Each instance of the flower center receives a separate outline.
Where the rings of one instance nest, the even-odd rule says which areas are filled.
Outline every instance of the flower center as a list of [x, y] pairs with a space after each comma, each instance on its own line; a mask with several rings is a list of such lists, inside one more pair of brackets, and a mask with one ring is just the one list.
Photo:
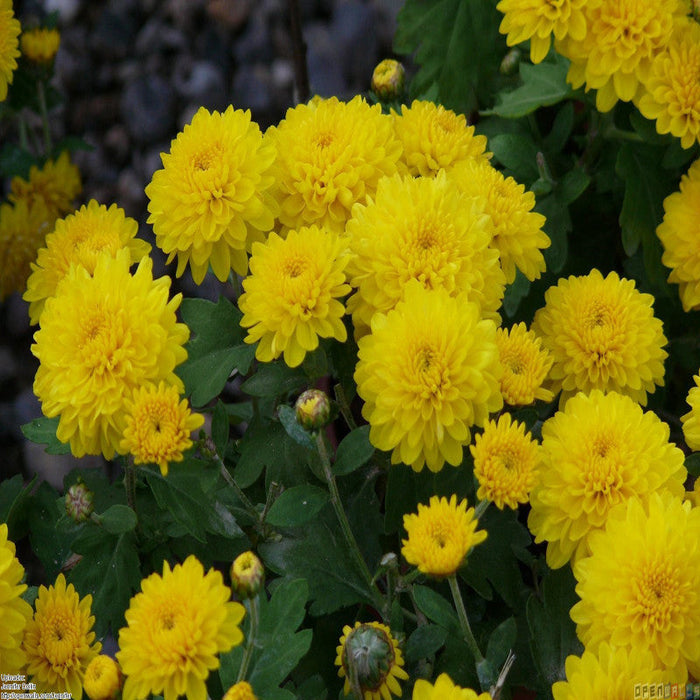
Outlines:
[[284, 275], [288, 278], [293, 279], [298, 277], [302, 275], [306, 268], [305, 261], [300, 258], [296, 258], [287, 261], [284, 268]]
[[46, 624], [42, 626], [41, 642], [47, 661], [54, 667], [69, 667], [73, 666], [78, 645], [78, 631], [73, 617], [65, 610], [54, 610]]
[[656, 631], [666, 632], [670, 629], [676, 615], [682, 612], [683, 602], [683, 593], [672, 567], [666, 562], [655, 562], [642, 574], [639, 581], [635, 582], [636, 610], [642, 618], [645, 631], [652, 633]]
[[332, 144], [333, 140], [333, 134], [329, 131], [323, 131], [318, 134], [314, 140], [314, 143], [316, 147], [322, 150], [326, 148]]

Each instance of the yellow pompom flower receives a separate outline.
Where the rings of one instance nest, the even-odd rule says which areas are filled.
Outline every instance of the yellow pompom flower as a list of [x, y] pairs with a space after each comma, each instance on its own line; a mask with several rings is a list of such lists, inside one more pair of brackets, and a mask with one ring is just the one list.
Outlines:
[[84, 675], [83, 686], [85, 692], [91, 700], [115, 700], [121, 688], [123, 678], [118, 664], [109, 656], [103, 654], [94, 657], [87, 667]]
[[347, 303], [358, 336], [367, 330], [375, 313], [390, 311], [402, 299], [408, 280], [417, 280], [427, 289], [444, 289], [451, 297], [461, 294], [478, 305], [484, 316], [500, 321], [498, 314], [505, 288], [505, 279], [499, 264], [498, 252], [489, 247], [491, 236], [488, 217], [484, 215], [480, 204], [466, 199], [443, 172], [435, 178], [418, 178], [394, 176], [380, 181], [374, 200], [365, 206], [356, 206], [346, 229], [353, 255], [348, 270], [351, 285], [358, 289]]
[[612, 646], [606, 642], [602, 642], [596, 654], [586, 649], [580, 657], [569, 654], [565, 661], [566, 681], [556, 681], [551, 688], [554, 700], [625, 700], [632, 697], [632, 690], [636, 684], [660, 683], [666, 680], [677, 681], [655, 668], [653, 655], [647, 650], [631, 650]]
[[346, 340], [347, 332], [342, 320], [346, 308], [339, 299], [350, 291], [344, 271], [348, 261], [345, 241], [332, 232], [313, 226], [288, 232], [285, 239], [272, 232], [265, 243], [254, 243], [250, 265], [250, 274], [243, 282], [244, 291], [239, 300], [239, 307], [243, 314], [241, 325], [249, 330], [244, 342], [251, 344], [257, 342], [256, 356], [260, 361], [269, 362], [283, 354], [285, 363], [292, 368], [301, 364], [307, 352], [311, 352], [318, 347], [319, 338], [333, 338], [341, 342]]
[[343, 627], [343, 633], [339, 641], [335, 663], [338, 667], [338, 677], [345, 678], [344, 691], [345, 696], [356, 689], [360, 691], [362, 700], [390, 700], [392, 695], [401, 696], [402, 691], [398, 681], [408, 679], [408, 675], [403, 668], [404, 662], [401, 650], [389, 627], [381, 623], [375, 621], [366, 623], [356, 622], [353, 628], [348, 625]]
[[434, 685], [424, 679], [418, 679], [414, 686], [412, 700], [491, 700], [491, 695], [488, 693], [478, 693], [471, 689], [463, 688], [454, 684], [451, 678], [446, 673], [442, 673], [437, 678]]
[[449, 498], [432, 496], [428, 505], [418, 504], [418, 512], [404, 515], [403, 524], [409, 538], [403, 541], [402, 554], [408, 563], [416, 566], [422, 573], [441, 578], [453, 575], [464, 563], [471, 549], [485, 540], [487, 536], [486, 530], [477, 530], [478, 522], [474, 515], [474, 508], [467, 508], [466, 498], [457, 504], [457, 498], [454, 494]]
[[37, 255], [37, 251], [44, 245], [45, 237], [51, 229], [53, 220], [43, 203], [39, 202], [30, 207], [25, 201], [19, 201], [16, 205], [0, 204], [0, 259], [2, 263], [2, 273], [0, 277], [0, 302], [14, 292], [24, 292], [31, 270], [31, 266]]
[[122, 696], [124, 700], [142, 700], [150, 695], [164, 694], [165, 700], [175, 700], [184, 694], [189, 700], [207, 700], [206, 680], [210, 672], [219, 667], [219, 655], [244, 641], [239, 625], [245, 614], [245, 608], [239, 602], [230, 602], [231, 591], [223, 582], [223, 575], [212, 568], [205, 575], [203, 565], [191, 554], [184, 562], [171, 569], [167, 561], [163, 565], [163, 576], [155, 572], [142, 581], [141, 591], [133, 597], [125, 614], [127, 625], [119, 631], [117, 659], [126, 677]]
[[496, 339], [500, 362], [503, 368], [503, 372], [500, 382], [500, 388], [505, 403], [512, 406], [529, 405], [538, 399], [549, 403], [553, 398], [553, 393], [542, 386], [553, 363], [553, 358], [547, 349], [542, 346], [541, 339], [522, 322], [508, 329], [498, 328]]
[[50, 29], [41, 27], [37, 27], [23, 32], [20, 38], [21, 51], [23, 56], [33, 63], [38, 64], [48, 64], [53, 60], [60, 46], [60, 34], [58, 30], [54, 28]]
[[539, 278], [546, 266], [541, 250], [548, 248], [552, 241], [542, 229], [545, 222], [545, 216], [531, 210], [535, 205], [535, 195], [511, 177], [506, 178], [487, 161], [473, 161], [458, 165], [450, 172], [450, 176], [466, 196], [475, 198], [483, 203], [483, 210], [491, 219], [492, 240], [491, 244], [499, 253], [507, 284], [514, 282], [517, 268], [531, 281]]
[[17, 67], [17, 59], [20, 55], [18, 38], [21, 32], [21, 25], [14, 15], [12, 0], [0, 0], [0, 102], [7, 98], [8, 86], [12, 83], [14, 71]]
[[21, 583], [24, 576], [24, 568], [15, 556], [16, 550], [15, 545], [8, 537], [8, 526], [3, 522], [0, 526], [0, 618], [3, 622], [0, 626], [0, 667], [3, 673], [10, 674], [19, 674], [25, 663], [25, 653], [21, 646], [24, 630], [32, 615], [32, 608], [21, 596], [27, 588], [26, 584]]
[[51, 225], [58, 218], [64, 216], [73, 211], [73, 202], [82, 190], [82, 185], [79, 170], [70, 160], [69, 151], [63, 151], [57, 160], [48, 159], [41, 167], [31, 166], [29, 176], [27, 180], [18, 176], [12, 179], [10, 192], [8, 196], [9, 200], [14, 203], [24, 200], [31, 208], [38, 202], [43, 202], [51, 218]]
[[700, 451], [700, 374], [694, 376], [695, 386], [691, 388], [686, 399], [692, 410], [681, 417], [683, 433], [687, 444], [690, 449], [694, 451]]
[[500, 0], [496, 8], [505, 15], [499, 27], [500, 32], [507, 35], [506, 41], [510, 47], [530, 39], [530, 60], [536, 64], [541, 62], [549, 52], [552, 36], [561, 41], [568, 36], [577, 41], [585, 39], [587, 26], [584, 11], [586, 5], [593, 5], [596, 0], [559, 0], [555, 2], [548, 0]]
[[697, 222], [700, 217], [700, 160], [693, 163], [686, 174], [682, 176], [678, 190], [665, 198], [663, 203], [664, 215], [662, 223], [657, 227], [656, 232], [664, 247], [662, 259], [663, 264], [671, 269], [668, 281], [679, 285], [679, 294], [684, 310], [688, 311], [700, 308], [700, 247], [697, 234]]
[[510, 414], [504, 414], [496, 421], [488, 421], [481, 436], [477, 433], [474, 444], [469, 447], [474, 461], [474, 475], [479, 484], [477, 499], [492, 501], [500, 510], [506, 506], [512, 509], [517, 509], [519, 503], [527, 503], [530, 492], [537, 481], [540, 461], [540, 445], [526, 431], [525, 424], [512, 420]]
[[685, 681], [689, 672], [696, 678], [700, 672], [700, 597], [697, 592], [697, 573], [700, 569], [700, 510], [672, 495], [653, 493], [646, 504], [634, 498], [611, 513], [605, 529], [592, 534], [590, 541], [591, 555], [578, 561], [573, 568], [577, 581], [576, 592], [581, 600], [571, 608], [570, 615], [577, 626], [577, 635], [589, 652], [598, 653], [603, 643], [628, 650], [631, 657], [651, 651], [656, 669], [667, 670], [674, 680]]
[[360, 339], [355, 377], [358, 393], [364, 401], [362, 414], [370, 425], [370, 442], [379, 449], [392, 452], [391, 463], [403, 462], [420, 472], [425, 464], [432, 471], [440, 471], [446, 462], [456, 466], [462, 463], [463, 446], [469, 443], [471, 425], [483, 426], [490, 413], [503, 407], [498, 384], [500, 369], [495, 341], [496, 327], [492, 320], [482, 320], [478, 306], [459, 297], [453, 299], [444, 289], [426, 290], [415, 279], [407, 285], [404, 300], [387, 314], [376, 314], [372, 321], [372, 332]]
[[229, 688], [223, 697], [223, 700], [257, 700], [257, 696], [254, 694], [252, 686], [247, 681], [240, 681]]
[[192, 446], [191, 433], [203, 425], [205, 416], [191, 412], [187, 399], [180, 400], [180, 393], [177, 386], [169, 385], [162, 381], [158, 384], [147, 384], [134, 390], [133, 397], [125, 402], [126, 424], [120, 444], [120, 452], [133, 454], [135, 464], [158, 464], [162, 475], [166, 477], [170, 462], [179, 462], [183, 460], [183, 453]]
[[604, 527], [609, 514], [614, 507], [632, 498], [647, 499], [655, 492], [666, 491], [679, 498], [683, 496], [686, 471], [683, 452], [669, 441], [670, 428], [652, 412], [645, 412], [629, 397], [614, 393], [604, 394], [596, 389], [589, 395], [580, 393], [568, 401], [564, 411], [558, 412], [544, 423], [542, 430], [542, 466], [539, 480], [530, 497], [531, 509], [528, 523], [537, 543], [547, 541], [547, 563], [552, 568], [559, 568], [572, 558], [576, 560], [588, 553], [591, 533]]
[[91, 614], [92, 595], [88, 595], [81, 599], [72, 584], [67, 586], [63, 574], [59, 574], [54, 585], [47, 589], [44, 585], [40, 586], [35, 605], [35, 613], [25, 629], [23, 643], [27, 664], [24, 671], [36, 685], [39, 692], [67, 692], [76, 700], [82, 699], [84, 674], [89, 663], [101, 652], [101, 644], [95, 641], [95, 634], [92, 630], [95, 618]]
[[230, 105], [224, 113], [210, 112], [203, 106], [172, 142], [170, 152], [161, 154], [163, 168], [155, 172], [145, 191], [148, 198], [149, 223], [153, 225], [157, 246], [167, 254], [169, 263], [177, 256], [177, 277], [181, 276], [188, 263], [196, 285], [202, 282], [209, 266], [220, 281], [226, 281], [232, 270], [241, 275], [247, 272], [247, 253], [253, 240], [261, 240], [273, 226], [277, 206], [268, 193], [274, 181], [270, 169], [275, 157], [275, 149], [263, 136], [258, 125], [252, 121], [250, 111], [235, 110]]
[[289, 109], [279, 125], [270, 127], [265, 137], [276, 146], [277, 154], [274, 170], [276, 181], [275, 196], [280, 205], [279, 221], [286, 230], [314, 224], [342, 234], [354, 203], [365, 203], [368, 197], [372, 197], [381, 178], [396, 173], [402, 146], [394, 134], [391, 118], [383, 114], [379, 103], [370, 107], [360, 95], [345, 103], [335, 98], [314, 100]]
[[556, 393], [561, 389], [560, 407], [578, 391], [588, 392], [598, 389], [626, 394], [642, 405], [646, 405], [647, 395], [664, 384], [664, 361], [667, 356], [664, 346], [667, 342], [661, 321], [654, 316], [652, 295], [638, 291], [633, 280], [621, 278], [613, 271], [604, 278], [596, 268], [587, 275], [562, 279], [545, 293], [545, 307], [537, 311], [531, 328], [542, 338], [543, 345], [552, 354], [553, 364], [549, 374], [552, 390]]
[[129, 273], [131, 259], [129, 250], [124, 248], [114, 257], [104, 252], [97, 262], [93, 277], [82, 267], [73, 266], [58, 286], [56, 296], [48, 299], [31, 350], [40, 362], [34, 381], [34, 390], [47, 417], [61, 416], [56, 435], [59, 440], [70, 445], [74, 456], [102, 453], [108, 460], [119, 450], [126, 416], [125, 403], [135, 389], [147, 382], [165, 381], [182, 389], [182, 383], [174, 373], [175, 367], [185, 360], [187, 355], [184, 345], [190, 335], [187, 326], [178, 322], [175, 313], [181, 301], [180, 293], [169, 301], [170, 278], [153, 279], [151, 258], [143, 258], [134, 274]]
[[107, 251], [113, 256], [122, 248], [129, 248], [131, 263], [138, 262], [151, 251], [150, 244], [136, 237], [139, 224], [133, 219], [126, 216], [124, 210], [113, 203], [109, 208], [99, 204], [94, 199], [74, 213], [56, 221], [54, 230], [46, 236], [44, 246], [39, 249], [35, 263], [31, 264], [32, 273], [29, 277], [23, 299], [30, 302], [29, 311], [31, 323], [38, 324], [46, 299], [55, 295], [58, 283], [66, 274], [71, 264], [82, 265], [92, 276], [98, 258], [103, 251]]
[[410, 174], [416, 176], [433, 177], [441, 170], [449, 170], [458, 163], [472, 159], [488, 160], [492, 154], [486, 152], [487, 140], [484, 135], [475, 135], [473, 126], [467, 125], [466, 117], [429, 101], [414, 100], [410, 107], [402, 105], [400, 114], [392, 111], [396, 133], [403, 145], [403, 160]]

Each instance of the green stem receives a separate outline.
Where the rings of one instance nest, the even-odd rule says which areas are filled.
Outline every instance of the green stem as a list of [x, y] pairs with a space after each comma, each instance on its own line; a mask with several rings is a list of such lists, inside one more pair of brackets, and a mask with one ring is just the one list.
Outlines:
[[356, 429], [357, 425], [354, 419], [342, 385], [339, 383], [334, 386], [334, 392], [340, 411], [350, 430]]
[[135, 497], [135, 468], [126, 458], [124, 461], [124, 480], [127, 502], [129, 507], [136, 512]]
[[223, 462], [219, 455], [215, 452], [213, 456], [215, 460], [219, 465], [221, 475], [227, 483], [234, 491], [246, 510], [256, 522], [260, 523], [261, 519], [260, 514], [241, 488], [235, 481]]
[[26, 122], [22, 117], [18, 115], [18, 122], [19, 132], [20, 146], [24, 151], [28, 151], [29, 149], [27, 130], [27, 126]]
[[469, 647], [477, 666], [485, 660], [479, 648], [470, 626], [457, 579], [456, 574], [452, 574], [448, 579], [458, 617], [463, 635], [466, 642]]
[[478, 502], [475, 508], [474, 518], [478, 520], [481, 517], [488, 507], [491, 501], [485, 499]]
[[37, 84], [38, 97], [42, 122], [45, 149], [47, 158], [52, 152], [52, 141], [50, 133], [48, 114], [44, 85], [43, 81], [39, 80]]
[[248, 640], [237, 678], [237, 682], [243, 681], [246, 677], [254, 649], [258, 625], [258, 595], [250, 601], [249, 613], [250, 615], [250, 627]]

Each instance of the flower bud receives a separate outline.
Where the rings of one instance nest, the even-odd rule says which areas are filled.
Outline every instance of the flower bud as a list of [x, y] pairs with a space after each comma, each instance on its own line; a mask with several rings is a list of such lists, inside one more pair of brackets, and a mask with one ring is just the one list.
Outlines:
[[393, 59], [384, 59], [375, 68], [373, 72], [371, 85], [372, 89], [381, 99], [386, 100], [396, 99], [403, 93], [405, 80], [405, 71], [403, 65], [399, 62]]
[[66, 493], [65, 498], [65, 504], [67, 515], [77, 523], [85, 522], [93, 512], [93, 494], [80, 479], [77, 483], [71, 486]]
[[368, 623], [361, 624], [351, 631], [347, 637], [345, 643], [343, 662], [349, 678], [355, 678], [362, 691], [374, 691], [380, 687], [388, 676], [394, 662], [394, 647], [390, 638], [384, 630]]
[[328, 422], [330, 417], [330, 402], [328, 397], [323, 391], [316, 389], [311, 389], [302, 393], [298, 398], [295, 405], [296, 417], [297, 422], [305, 429], [311, 431], [322, 429]]
[[22, 54], [30, 61], [35, 64], [42, 65], [47, 65], [53, 60], [58, 50], [60, 43], [60, 35], [57, 29], [35, 28], [23, 32], [20, 39]]
[[93, 658], [87, 667], [85, 671], [83, 683], [83, 688], [85, 692], [91, 700], [114, 700], [117, 696], [122, 684], [122, 673], [117, 663], [109, 656], [102, 654]]
[[253, 691], [252, 687], [247, 681], [240, 681], [229, 688], [222, 700], [258, 700]]
[[521, 53], [520, 49], [514, 47], [506, 53], [500, 64], [499, 71], [502, 75], [512, 75], [517, 72], [520, 63]]
[[243, 599], [255, 597], [260, 591], [264, 583], [265, 574], [263, 565], [259, 558], [251, 551], [246, 551], [238, 556], [232, 564], [230, 572], [233, 590]]

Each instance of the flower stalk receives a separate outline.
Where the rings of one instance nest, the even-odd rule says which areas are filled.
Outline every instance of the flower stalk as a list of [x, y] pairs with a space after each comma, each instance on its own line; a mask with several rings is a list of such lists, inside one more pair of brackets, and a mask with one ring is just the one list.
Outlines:
[[448, 581], [454, 602], [463, 636], [471, 652], [477, 666], [482, 663], [484, 659], [470, 625], [457, 579], [456, 573], [448, 577]]
[[254, 649], [258, 629], [259, 615], [259, 597], [256, 596], [250, 600], [247, 608], [249, 613], [250, 625], [248, 640], [237, 678], [237, 683], [243, 681], [246, 677]]

